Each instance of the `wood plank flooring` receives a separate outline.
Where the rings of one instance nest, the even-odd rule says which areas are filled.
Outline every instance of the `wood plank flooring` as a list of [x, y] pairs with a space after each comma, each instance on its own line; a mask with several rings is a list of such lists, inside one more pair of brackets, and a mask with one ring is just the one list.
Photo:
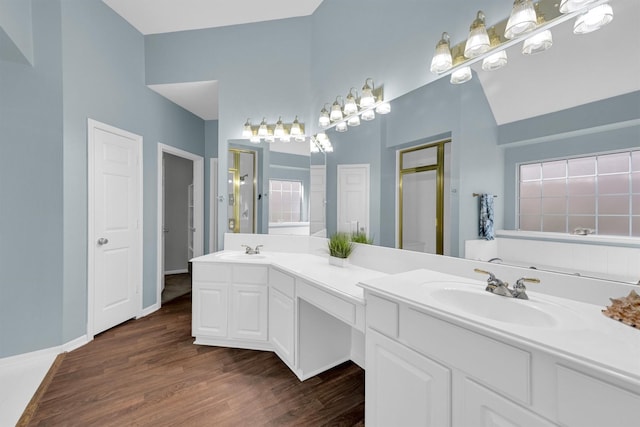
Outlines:
[[273, 353], [256, 351], [194, 345], [191, 335], [191, 295], [187, 294], [165, 305], [157, 312], [139, 320], [133, 320], [101, 334], [90, 343], [67, 354], [55, 373], [27, 425], [34, 426], [254, 426], [262, 425], [331, 426], [364, 426], [364, 371], [351, 361], [301, 383]]

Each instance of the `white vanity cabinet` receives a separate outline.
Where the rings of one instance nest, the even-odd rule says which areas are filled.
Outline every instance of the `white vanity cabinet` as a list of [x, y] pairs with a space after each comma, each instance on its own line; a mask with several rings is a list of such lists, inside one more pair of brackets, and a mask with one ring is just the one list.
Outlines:
[[366, 290], [366, 426], [404, 425], [431, 425], [461, 427], [471, 426], [572, 427], [598, 426], [625, 427], [638, 426], [637, 410], [640, 406], [640, 385], [616, 375], [608, 375], [569, 358], [521, 344], [516, 344], [500, 335], [485, 334], [481, 328], [477, 329], [409, 302]]
[[295, 370], [295, 333], [294, 329], [295, 323], [295, 278], [273, 267], [270, 267], [269, 276], [269, 334], [271, 342], [277, 355], [293, 370]]
[[207, 263], [193, 262], [193, 285], [192, 294], [193, 302], [192, 333], [198, 344], [221, 345], [244, 348], [264, 349], [268, 347], [268, 267], [263, 265], [245, 265], [229, 263]]

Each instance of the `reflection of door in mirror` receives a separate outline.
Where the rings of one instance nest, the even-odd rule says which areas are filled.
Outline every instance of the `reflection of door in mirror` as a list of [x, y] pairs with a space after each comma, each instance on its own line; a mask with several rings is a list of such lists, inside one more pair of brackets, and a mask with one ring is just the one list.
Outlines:
[[337, 169], [338, 197], [337, 202], [337, 224], [338, 232], [355, 233], [362, 233], [369, 235], [369, 225], [370, 211], [369, 207], [370, 193], [370, 169], [369, 164], [338, 164]]
[[327, 236], [326, 227], [326, 165], [311, 165], [310, 170], [310, 233], [312, 236], [323, 237]]
[[445, 253], [445, 219], [448, 214], [448, 204], [445, 198], [448, 194], [448, 146], [449, 140], [403, 150], [399, 152], [399, 248], [421, 252], [440, 254]]
[[256, 152], [248, 150], [229, 149], [228, 190], [228, 224], [227, 228], [229, 232], [240, 233], [255, 233], [255, 227], [256, 161]]

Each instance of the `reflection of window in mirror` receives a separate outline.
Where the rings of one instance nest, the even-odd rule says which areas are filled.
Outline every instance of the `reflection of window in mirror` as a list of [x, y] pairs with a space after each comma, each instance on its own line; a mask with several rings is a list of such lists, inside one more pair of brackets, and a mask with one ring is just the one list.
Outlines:
[[573, 158], [560, 159], [519, 165], [519, 180], [518, 213], [520, 230], [582, 234], [592, 234], [640, 237], [640, 150], [598, 154]]
[[303, 197], [303, 186], [301, 181], [269, 180], [269, 198], [270, 202], [269, 217], [270, 223], [287, 222], [300, 222], [302, 209]]

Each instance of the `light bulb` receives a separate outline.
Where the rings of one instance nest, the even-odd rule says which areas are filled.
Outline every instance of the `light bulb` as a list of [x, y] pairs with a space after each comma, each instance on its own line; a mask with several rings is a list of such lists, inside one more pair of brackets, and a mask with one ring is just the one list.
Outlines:
[[512, 39], [520, 35], [535, 29], [537, 23], [537, 19], [535, 10], [531, 0], [515, 0], [513, 6], [512, 11], [507, 23], [504, 35], [507, 39]]
[[375, 98], [373, 94], [373, 88], [368, 85], [368, 81], [371, 81], [373, 87], [373, 81], [371, 78], [367, 78], [362, 89], [362, 95], [360, 99], [360, 107], [363, 109], [371, 107], [375, 104]]
[[477, 16], [470, 27], [470, 31], [465, 45], [464, 56], [468, 58], [473, 58], [487, 52], [490, 48], [490, 42], [485, 25], [485, 16], [482, 11], [478, 11]]
[[434, 56], [433, 56], [430, 68], [431, 72], [435, 74], [439, 74], [444, 72], [448, 70], [452, 67], [452, 58], [450, 48], [450, 38], [448, 33], [444, 32], [439, 42], [437, 43]]

